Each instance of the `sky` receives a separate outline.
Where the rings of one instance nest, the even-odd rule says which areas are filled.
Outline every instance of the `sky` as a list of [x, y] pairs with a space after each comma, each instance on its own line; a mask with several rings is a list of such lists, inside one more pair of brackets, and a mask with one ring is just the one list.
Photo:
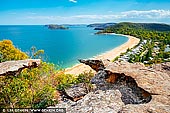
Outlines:
[[170, 0], [0, 0], [0, 25], [27, 25], [62, 24], [85, 24], [96, 23], [117, 22], [115, 23], [122, 22], [142, 22], [157, 23], [155, 22], [170, 24]]

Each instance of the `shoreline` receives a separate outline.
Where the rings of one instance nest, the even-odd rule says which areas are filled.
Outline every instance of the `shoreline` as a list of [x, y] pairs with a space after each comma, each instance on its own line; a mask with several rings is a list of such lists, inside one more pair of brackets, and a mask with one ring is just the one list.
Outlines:
[[[128, 38], [128, 41], [117, 47], [111, 50], [110, 50], [98, 55], [88, 59], [99, 59], [97, 60], [103, 59], [101, 60], [107, 59], [112, 60], [114, 59], [122, 53], [126, 52], [128, 48], [130, 49], [137, 45], [140, 41], [140, 39], [133, 36], [120, 34], [110, 33], [104, 33], [102, 34], [111, 35], [117, 35], [124, 36]], [[93, 72], [94, 72], [89, 66], [85, 65], [80, 63], [81, 64], [77, 64], [70, 68], [66, 68], [64, 72], [66, 74], [71, 74], [78, 75], [84, 72], [89, 72], [91, 70]]]

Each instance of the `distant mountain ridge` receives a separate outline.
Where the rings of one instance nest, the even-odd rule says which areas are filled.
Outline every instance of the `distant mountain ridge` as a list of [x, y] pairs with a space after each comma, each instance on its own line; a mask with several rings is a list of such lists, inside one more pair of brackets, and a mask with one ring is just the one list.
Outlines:
[[94, 27], [94, 30], [104, 30], [108, 28], [115, 29], [129, 28], [142, 29], [148, 30], [161, 31], [170, 31], [170, 25], [162, 23], [139, 23], [125, 22], [122, 22], [118, 23], [96, 23], [87, 25], [87, 27]]

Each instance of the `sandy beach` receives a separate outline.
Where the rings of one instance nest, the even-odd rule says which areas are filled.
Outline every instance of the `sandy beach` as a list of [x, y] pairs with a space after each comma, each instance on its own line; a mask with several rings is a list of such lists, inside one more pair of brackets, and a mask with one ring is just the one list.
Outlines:
[[[128, 41], [121, 45], [109, 51], [106, 51], [106, 52], [92, 58], [93, 59], [103, 59], [101, 60], [107, 59], [112, 60], [118, 56], [122, 53], [127, 52], [125, 51], [129, 48], [132, 48], [139, 43], [140, 39], [137, 38], [132, 36], [119, 34], [112, 33], [108, 33], [105, 35], [119, 35], [128, 37]], [[84, 72], [89, 72], [90, 70], [94, 71], [88, 66], [83, 64], [78, 64], [70, 68], [65, 69], [65, 74], [72, 74], [77, 75]]]

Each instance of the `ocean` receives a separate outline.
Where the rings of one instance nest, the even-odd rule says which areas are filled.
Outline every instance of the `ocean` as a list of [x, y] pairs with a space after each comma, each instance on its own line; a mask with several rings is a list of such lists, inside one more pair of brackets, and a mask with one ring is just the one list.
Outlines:
[[102, 34], [98, 35], [93, 34], [98, 31], [92, 29], [95, 29], [93, 28], [87, 27], [84, 25], [67, 26], [70, 28], [67, 30], [51, 30], [46, 27], [43, 25], [0, 25], [0, 40], [7, 39], [11, 40], [15, 46], [16, 47], [25, 52], [29, 53], [32, 46], [34, 46], [38, 49], [43, 49], [45, 52], [44, 56], [45, 61], [56, 64], [63, 68], [67, 68], [72, 66], [78, 63], [78, 59], [84, 59], [91, 58], [100, 54], [107, 51], [119, 46], [127, 41], [128, 39], [127, 37], [116, 35], [106, 35]]

